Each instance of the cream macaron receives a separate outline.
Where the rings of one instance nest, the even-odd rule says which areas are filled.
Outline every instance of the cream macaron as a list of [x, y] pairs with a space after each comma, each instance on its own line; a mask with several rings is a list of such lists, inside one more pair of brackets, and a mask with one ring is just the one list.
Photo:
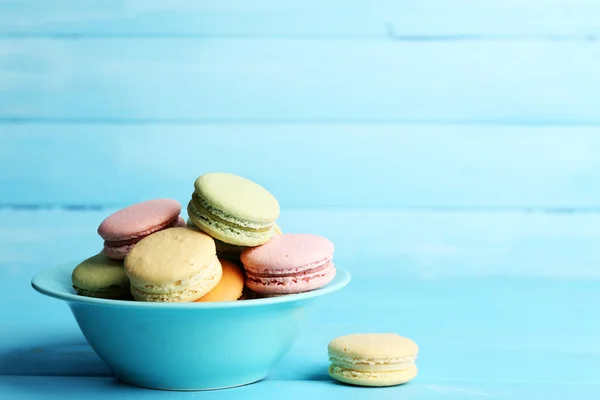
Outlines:
[[339, 337], [331, 341], [328, 347], [329, 359], [331, 363], [328, 374], [333, 378], [344, 383], [365, 386], [391, 386], [405, 383], [417, 376], [417, 369], [415, 362], [418, 352], [418, 347], [411, 339], [392, 333], [386, 334], [356, 334]]
[[181, 227], [177, 227], [157, 232], [143, 239], [134, 245], [125, 259], [125, 271], [131, 284], [131, 292], [135, 300], [153, 302], [191, 302], [205, 295], [217, 285], [222, 275], [222, 269], [216, 254], [215, 242], [210, 236], [197, 230]]

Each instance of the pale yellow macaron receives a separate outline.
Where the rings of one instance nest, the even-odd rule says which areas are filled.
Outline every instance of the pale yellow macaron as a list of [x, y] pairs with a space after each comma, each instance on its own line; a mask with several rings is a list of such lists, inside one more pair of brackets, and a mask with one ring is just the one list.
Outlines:
[[215, 242], [210, 236], [197, 230], [181, 227], [160, 231], [146, 237], [134, 245], [125, 259], [125, 271], [131, 284], [131, 292], [135, 300], [155, 302], [191, 302], [203, 296], [214, 288], [222, 277], [222, 269], [216, 254]]
[[418, 352], [418, 346], [412, 340], [392, 333], [384, 334], [356, 334], [339, 337], [331, 341], [328, 347], [329, 359], [331, 363], [328, 374], [333, 378], [344, 383], [363, 386], [391, 386], [405, 383], [417, 376], [417, 369], [415, 362]]

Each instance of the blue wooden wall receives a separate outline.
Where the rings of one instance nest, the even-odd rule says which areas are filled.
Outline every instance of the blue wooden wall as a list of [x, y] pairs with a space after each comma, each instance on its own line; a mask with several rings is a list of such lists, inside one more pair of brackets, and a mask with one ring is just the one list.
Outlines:
[[472, 1], [468, 0], [338, 1], [126, 1], [28, 1], [3, 1], [0, 8], [0, 204], [6, 206], [59, 205], [94, 206], [119, 205], [157, 196], [171, 196], [186, 202], [196, 176], [208, 170], [228, 170], [257, 180], [276, 193], [284, 207], [385, 207], [553, 209], [560, 210], [596, 209], [600, 201], [600, 3], [590, 0]]

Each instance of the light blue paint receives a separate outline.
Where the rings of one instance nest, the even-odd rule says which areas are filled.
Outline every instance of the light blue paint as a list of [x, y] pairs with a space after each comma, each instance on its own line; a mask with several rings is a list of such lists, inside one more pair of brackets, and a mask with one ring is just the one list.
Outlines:
[[470, 126], [311, 124], [142, 126], [102, 125], [26, 125], [0, 125], [0, 183], [5, 190], [0, 201], [4, 204], [69, 204], [122, 205], [158, 197], [173, 197], [186, 205], [193, 190], [193, 181], [207, 171], [226, 171], [243, 175], [267, 187], [285, 207], [500, 207], [571, 208], [600, 206], [600, 188], [593, 183], [600, 180], [600, 127], [532, 127]]
[[[324, 121], [355, 122], [422, 122], [599, 123], [600, 83], [600, 42], [498, 42], [410, 43], [375, 40], [371, 41], [294, 40], [194, 39], [92, 39], [88, 40], [0, 40], [1, 120], [69, 121], [128, 121], [151, 122], [212, 121], [226, 122], [247, 121], [317, 122]], [[19, 59], [27, 64], [27, 69], [16, 69]]]
[[597, 17], [600, 7], [595, 0], [529, 0], [525, 2], [517, 0], [498, 0], [479, 2], [468, 0], [454, 0], [450, 3], [443, 0], [382, 0], [375, 2], [367, 0], [332, 0], [325, 2], [301, 0], [289, 0], [284, 3], [272, 0], [232, 0], [225, 2], [217, 0], [193, 1], [146, 0], [134, 2], [121, 0], [96, 1], [57, 0], [50, 3], [38, 0], [25, 0], [2, 5], [0, 16], [0, 34], [45, 35], [91, 35], [95, 36], [146, 35], [251, 36], [288, 36], [353, 38], [370, 37], [385, 37], [391, 29], [396, 35], [412, 37], [511, 35], [574, 36], [580, 39], [600, 32]]

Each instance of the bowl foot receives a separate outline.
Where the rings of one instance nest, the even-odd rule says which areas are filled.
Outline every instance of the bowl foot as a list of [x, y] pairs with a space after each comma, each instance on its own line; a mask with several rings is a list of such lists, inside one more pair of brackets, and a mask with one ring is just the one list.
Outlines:
[[146, 389], [165, 391], [206, 391], [221, 390], [239, 387], [248, 385], [253, 384], [262, 380], [267, 377], [266, 375], [259, 378], [257, 378], [244, 382], [225, 386], [207, 387], [202, 387], [198, 388], [190, 387], [176, 388], [178, 387], [154, 387], [149, 385], [141, 384], [128, 380], [125, 378], [116, 376], [116, 380], [117, 379], [129, 385], [140, 387]]

